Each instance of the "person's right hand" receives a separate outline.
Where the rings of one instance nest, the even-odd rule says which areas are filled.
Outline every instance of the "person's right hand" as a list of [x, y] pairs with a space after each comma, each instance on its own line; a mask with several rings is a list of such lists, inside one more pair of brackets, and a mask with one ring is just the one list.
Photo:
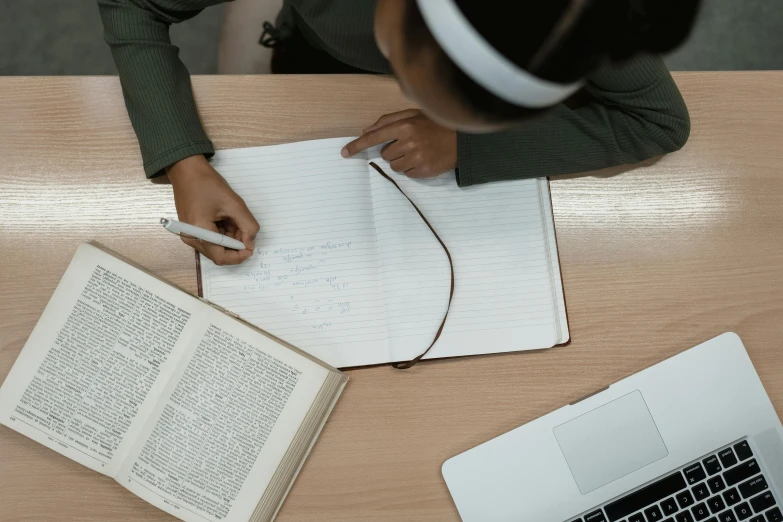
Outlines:
[[241, 241], [247, 248], [241, 251], [231, 250], [214, 244], [189, 237], [182, 237], [182, 241], [195, 249], [218, 265], [238, 264], [252, 256], [255, 246], [254, 241], [260, 227], [242, 199], [235, 193], [224, 179], [201, 154], [180, 160], [167, 169], [167, 175], [173, 187], [175, 203], [179, 220], [199, 227], [218, 232]]

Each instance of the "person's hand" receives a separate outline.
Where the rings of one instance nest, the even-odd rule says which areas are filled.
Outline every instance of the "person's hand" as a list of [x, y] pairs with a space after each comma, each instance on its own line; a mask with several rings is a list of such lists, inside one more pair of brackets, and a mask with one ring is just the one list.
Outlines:
[[183, 159], [167, 169], [167, 175], [173, 187], [176, 208], [180, 221], [227, 235], [244, 243], [247, 249], [240, 251], [232, 250], [207, 242], [188, 237], [182, 237], [182, 241], [195, 249], [218, 265], [238, 264], [252, 256], [255, 247], [254, 242], [260, 226], [243, 201], [201, 154]]
[[390, 163], [392, 169], [413, 178], [432, 177], [457, 168], [457, 133], [433, 122], [416, 108], [381, 116], [376, 123], [364, 130], [362, 136], [346, 145], [342, 151], [342, 155], [347, 158], [376, 145], [389, 142], [381, 151], [382, 158]]

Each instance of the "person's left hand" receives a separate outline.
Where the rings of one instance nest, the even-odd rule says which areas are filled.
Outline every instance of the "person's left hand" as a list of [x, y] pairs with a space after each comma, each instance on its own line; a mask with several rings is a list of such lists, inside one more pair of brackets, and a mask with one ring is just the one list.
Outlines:
[[349, 158], [364, 150], [383, 143], [390, 142], [381, 151], [382, 158], [390, 163], [392, 170], [405, 173], [408, 177], [417, 178], [432, 177], [457, 168], [457, 133], [441, 126], [427, 118], [420, 110], [410, 109], [381, 116], [376, 123], [364, 130], [362, 136], [347, 144], [342, 151], [343, 157]]

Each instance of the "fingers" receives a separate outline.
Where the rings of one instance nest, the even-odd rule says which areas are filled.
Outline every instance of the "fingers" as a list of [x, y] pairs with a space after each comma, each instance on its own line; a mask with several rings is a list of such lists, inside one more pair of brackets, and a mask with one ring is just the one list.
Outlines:
[[[193, 248], [212, 261], [217, 265], [230, 265], [239, 264], [253, 255], [253, 251], [249, 249], [238, 251], [230, 249], [205, 241], [186, 236], [181, 236], [182, 241]], [[237, 227], [228, 220], [224, 220], [220, 222], [221, 228], [214, 222], [196, 223], [192, 223], [196, 226], [209, 230], [218, 231], [222, 228], [227, 232], [229, 227]]]
[[415, 162], [412, 157], [408, 155], [393, 161], [390, 164], [391, 169], [396, 172], [405, 173], [410, 170], [416, 167]]
[[232, 220], [235, 225], [233, 232], [235, 237], [244, 243], [247, 249], [252, 252], [255, 248], [255, 238], [260, 229], [259, 224], [247, 207], [244, 201], [239, 198], [233, 204], [227, 211], [226, 215]]
[[221, 246], [208, 243], [208, 242], [201, 241], [204, 252], [204, 255], [212, 260], [216, 265], [235, 265], [241, 263], [253, 255], [252, 251], [247, 249], [239, 251], [225, 248]]
[[411, 130], [412, 124], [404, 119], [379, 128], [364, 134], [355, 140], [349, 143], [342, 149], [341, 153], [344, 158], [349, 158], [367, 149], [393, 140], [404, 139]]
[[410, 141], [394, 141], [383, 147], [381, 151], [381, 157], [386, 161], [391, 163], [391, 162], [404, 156], [413, 150], [414, 144]]
[[416, 109], [409, 109], [381, 116], [373, 125], [364, 129], [363, 134], [377, 129], [381, 127], [397, 121], [418, 115], [420, 111]]
[[253, 255], [253, 251], [247, 250], [237, 251], [229, 249], [200, 240], [188, 237], [181, 237], [182, 241], [212, 261], [217, 265], [233, 265], [241, 263]]
[[225, 220], [219, 223], [218, 226], [219, 230], [222, 227], [224, 231], [220, 232], [232, 238], [236, 239], [238, 228], [234, 222], [235, 221], [228, 219], [230, 220]]

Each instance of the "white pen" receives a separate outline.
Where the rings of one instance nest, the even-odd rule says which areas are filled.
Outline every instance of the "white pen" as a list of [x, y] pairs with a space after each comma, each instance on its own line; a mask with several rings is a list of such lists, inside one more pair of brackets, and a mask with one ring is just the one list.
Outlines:
[[225, 235], [171, 219], [161, 218], [160, 222], [166, 230], [178, 235], [183, 234], [201, 240], [205, 241], [231, 249], [236, 250], [245, 250], [246, 246], [241, 242]]

